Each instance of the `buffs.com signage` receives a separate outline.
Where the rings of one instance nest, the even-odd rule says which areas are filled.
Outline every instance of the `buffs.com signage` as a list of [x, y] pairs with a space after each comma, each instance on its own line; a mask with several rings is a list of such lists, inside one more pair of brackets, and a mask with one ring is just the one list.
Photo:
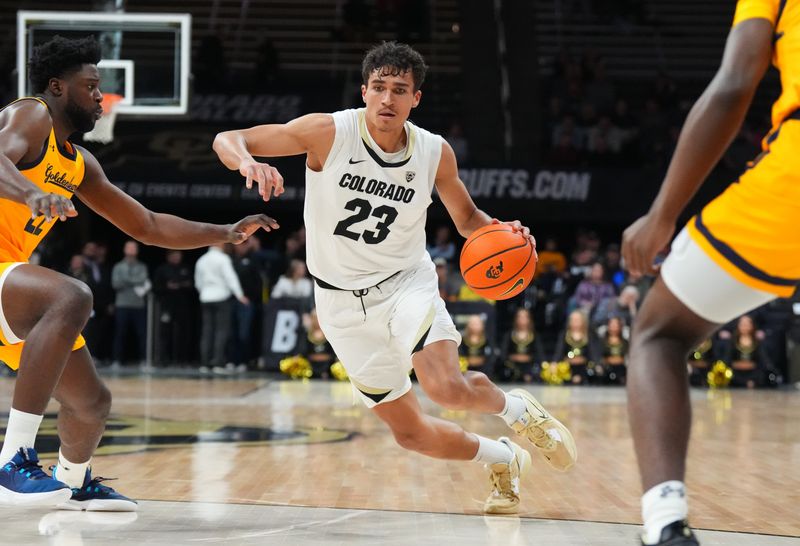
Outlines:
[[523, 169], [459, 169], [459, 175], [473, 198], [512, 199], [528, 199], [585, 202], [589, 197], [592, 180], [592, 173], [587, 171], [562, 171], [542, 170], [534, 172]]
[[533, 169], [517, 168], [461, 168], [459, 174], [473, 199], [490, 214], [502, 212], [504, 216], [561, 222], [566, 221], [628, 223], [644, 213], [655, 195], [661, 181], [661, 175], [638, 169], [613, 169], [563, 170], [548, 168]]

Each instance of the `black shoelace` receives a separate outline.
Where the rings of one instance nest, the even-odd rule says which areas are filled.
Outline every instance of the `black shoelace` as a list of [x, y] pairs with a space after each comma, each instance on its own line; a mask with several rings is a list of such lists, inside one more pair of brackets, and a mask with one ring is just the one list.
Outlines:
[[44, 471], [39, 463], [38, 459], [32, 460], [27, 458], [22, 449], [18, 451], [23, 452], [23, 456], [25, 460], [25, 462], [17, 468], [26, 472], [24, 473], [28, 473], [30, 478], [39, 479], [46, 478], [50, 478]]

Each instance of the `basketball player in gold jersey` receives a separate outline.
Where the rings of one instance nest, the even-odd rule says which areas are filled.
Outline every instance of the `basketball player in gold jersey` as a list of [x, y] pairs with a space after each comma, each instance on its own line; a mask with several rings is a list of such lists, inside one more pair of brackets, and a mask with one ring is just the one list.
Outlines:
[[[35, 97], [21, 98], [0, 111], [0, 360], [19, 370], [0, 460], [0, 503], [54, 506], [74, 510], [135, 511], [137, 504], [92, 477], [89, 461], [100, 440], [111, 403], [111, 395], [98, 376], [81, 334], [92, 308], [92, 296], [87, 286], [69, 277], [26, 262], [37, 245], [58, 219], [64, 220], [77, 214], [70, 199], [73, 194], [124, 232], [143, 243], [178, 249], [197, 248], [226, 242], [241, 243], [261, 227], [267, 231], [279, 227], [275, 221], [263, 215], [250, 216], [231, 226], [193, 222], [148, 210], [110, 183], [96, 159], [87, 151], [69, 141], [72, 134], [90, 131], [102, 113], [99, 74], [100, 49], [94, 39], [70, 40], [57, 37], [35, 49], [28, 67]], [[58, 429], [61, 445], [54, 477], [47, 475], [40, 466], [33, 446], [42, 416], [52, 395], [60, 402]]]
[[671, 239], [677, 218], [737, 133], [759, 83], [771, 60], [781, 73], [782, 94], [773, 107], [773, 128], [764, 141], [762, 154], [752, 162], [740, 179], [693, 217], [673, 242], [671, 253], [662, 266], [659, 279], [649, 293], [634, 323], [628, 375], [629, 413], [643, 487], [642, 511], [645, 528], [642, 543], [674, 546], [698, 544], [686, 521], [688, 510], [684, 478], [691, 417], [685, 361], [689, 352], [723, 324], [777, 297], [790, 297], [800, 281], [800, 62], [800, 3], [783, 0], [739, 0], [719, 71], [688, 116], [661, 190], [647, 215], [630, 226], [624, 234], [623, 253], [628, 269], [636, 273], [654, 273], [653, 258]]

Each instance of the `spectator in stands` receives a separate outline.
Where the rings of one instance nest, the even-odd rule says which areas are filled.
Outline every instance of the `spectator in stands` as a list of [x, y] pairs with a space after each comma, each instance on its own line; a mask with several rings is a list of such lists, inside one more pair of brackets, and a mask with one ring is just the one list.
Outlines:
[[115, 305], [115, 326], [113, 356], [115, 368], [119, 368], [124, 359], [125, 342], [128, 335], [133, 333], [136, 343], [136, 358], [144, 367], [146, 355], [146, 302], [145, 297], [151, 287], [148, 272], [145, 264], [138, 260], [139, 247], [137, 241], [127, 240], [123, 247], [124, 259], [113, 266], [111, 282], [113, 288], [116, 292]]
[[620, 289], [625, 280], [626, 276], [625, 272], [621, 264], [621, 254], [619, 244], [613, 243], [607, 246], [602, 258], [602, 262], [605, 268], [607, 279], [608, 277], [616, 289]]
[[594, 147], [587, 152], [586, 160], [585, 164], [590, 167], [601, 168], [608, 168], [618, 166], [620, 162], [619, 154], [611, 149], [608, 141], [605, 136], [599, 135], [594, 143]]
[[601, 142], [605, 144], [605, 149], [608, 153], [616, 155], [622, 151], [623, 139], [623, 134], [612, 122], [610, 116], [602, 115], [596, 124], [588, 130], [588, 137], [587, 148], [590, 153], [597, 153]]
[[305, 228], [301, 227], [290, 235], [286, 240], [285, 245], [285, 254], [287, 261], [295, 259], [305, 262], [306, 256], [306, 235]]
[[541, 141], [548, 144], [551, 148], [554, 144], [554, 137], [556, 128], [565, 116], [565, 107], [562, 97], [555, 95], [549, 96], [548, 106], [544, 113], [542, 122], [541, 133]]
[[512, 381], [522, 381], [530, 383], [539, 378], [542, 362], [546, 359], [541, 341], [536, 331], [533, 319], [528, 309], [520, 308], [515, 313], [511, 330], [504, 336], [501, 345], [501, 359], [503, 363], [503, 378]]
[[572, 372], [571, 383], [576, 384], [581, 384], [586, 382], [590, 374], [594, 374], [593, 367], [597, 361], [596, 338], [589, 330], [588, 319], [582, 311], [576, 310], [569, 314], [566, 327], [558, 336], [553, 358], [554, 363], [564, 361], [569, 362]]
[[449, 264], [446, 259], [440, 256], [433, 259], [435, 265], [440, 295], [444, 301], [457, 301], [460, 289], [463, 283], [458, 273], [453, 272]]
[[604, 299], [609, 298], [614, 298], [615, 294], [614, 288], [612, 284], [605, 279], [605, 269], [601, 262], [595, 262], [592, 266], [588, 277], [581, 281], [578, 285], [574, 297], [575, 305], [586, 313], [591, 314], [596, 306]]
[[594, 252], [596, 257], [602, 244], [599, 236], [595, 230], [579, 229], [576, 235], [576, 246], [578, 250], [588, 249]]
[[575, 284], [575, 288], [579, 282], [590, 275], [593, 265], [597, 260], [597, 253], [593, 250], [589, 248], [582, 248], [573, 252], [572, 260], [569, 269], [569, 274], [574, 277], [578, 277], [578, 280]]
[[226, 359], [225, 350], [231, 333], [232, 295], [241, 303], [249, 302], [244, 294], [230, 257], [225, 251], [224, 245], [214, 245], [196, 262], [194, 276], [195, 287], [199, 293], [202, 312], [202, 328], [200, 349], [201, 359], [201, 371], [207, 371], [211, 368], [218, 373], [233, 372], [236, 366], [231, 362], [223, 368]]
[[633, 273], [629, 271], [625, 273], [625, 279], [622, 285], [622, 288], [629, 285], [636, 287], [639, 292], [639, 301], [643, 301], [647, 293], [655, 280], [654, 276], [648, 275], [642, 275], [639, 273]]
[[469, 147], [467, 139], [464, 137], [462, 125], [459, 121], [453, 121], [450, 126], [446, 135], [445, 139], [452, 148], [459, 165], [467, 165], [469, 154]]
[[482, 372], [490, 377], [494, 377], [494, 350], [486, 335], [486, 329], [484, 320], [480, 315], [474, 314], [468, 318], [465, 329], [462, 334], [462, 342], [459, 348], [459, 356], [467, 359], [467, 365], [469, 370]]
[[583, 136], [579, 130], [576, 123], [575, 117], [570, 114], [566, 114], [553, 129], [552, 140], [553, 148], [558, 149], [559, 147], [571, 149], [577, 152], [583, 149], [584, 145]]
[[616, 98], [616, 90], [614, 84], [609, 80], [605, 60], [599, 59], [594, 63], [592, 68], [593, 76], [592, 81], [586, 86], [586, 98], [589, 103], [593, 105], [595, 111], [604, 115], [608, 115], [613, 109]]
[[90, 274], [91, 283], [88, 283], [93, 295], [93, 311], [84, 330], [84, 335], [88, 346], [96, 364], [100, 366], [107, 364], [112, 355], [115, 292], [111, 284], [111, 272], [106, 263], [107, 247], [104, 243], [87, 242], [82, 249], [82, 255], [86, 269]]
[[611, 119], [613, 124], [619, 131], [621, 138], [621, 159], [627, 162], [638, 160], [639, 154], [639, 145], [637, 137], [639, 133], [638, 121], [630, 111], [628, 102], [622, 98], [618, 98], [615, 103]]
[[607, 383], [625, 385], [628, 348], [628, 341], [624, 334], [624, 322], [620, 317], [612, 316], [606, 322], [600, 345], [600, 357], [601, 357], [599, 369], [596, 369], [596, 373], [605, 377]]
[[308, 323], [306, 328], [307, 334], [306, 339], [301, 341], [301, 351], [309, 361], [312, 366], [314, 376], [326, 379], [330, 377], [330, 367], [336, 360], [336, 356], [331, 346], [321, 328], [319, 324], [318, 317], [315, 309], [312, 309], [308, 316]]
[[230, 351], [233, 361], [237, 366], [237, 371], [245, 372], [258, 355], [254, 351], [253, 339], [257, 336], [253, 328], [257, 310], [262, 304], [262, 292], [263, 288], [262, 269], [254, 253], [257, 239], [252, 237], [245, 242], [235, 246], [233, 264], [247, 302], [235, 301], [232, 319], [232, 350]]
[[450, 227], [446, 225], [441, 225], [436, 230], [433, 244], [427, 246], [427, 250], [431, 259], [442, 258], [449, 262], [454, 261], [456, 256], [456, 249], [455, 244], [452, 239], [452, 233]]
[[82, 254], [76, 254], [71, 257], [69, 265], [65, 273], [70, 276], [88, 285], [91, 281], [91, 273], [86, 269]]
[[[755, 322], [764, 333], [763, 347], [774, 367], [773, 373], [767, 373], [767, 383], [776, 385], [782, 383], [787, 374], [787, 332], [790, 328], [794, 312], [794, 304], [790, 298], [779, 298], [768, 303], [749, 313]], [[800, 312], [800, 306], [797, 311]]]
[[581, 149], [586, 150], [588, 145], [588, 137], [592, 128], [596, 126], [598, 119], [597, 113], [593, 105], [587, 101], [583, 101], [580, 106], [579, 115], [577, 121], [578, 133], [581, 140]]
[[281, 276], [272, 291], [271, 297], [275, 299], [284, 298], [293, 298], [302, 301], [302, 309], [305, 311], [311, 310], [312, 305], [311, 299], [313, 294], [313, 287], [312, 282], [307, 276], [306, 263], [298, 259], [293, 259], [289, 264], [287, 272]]
[[194, 337], [194, 314], [197, 296], [195, 292], [191, 267], [183, 263], [183, 253], [179, 250], [167, 250], [166, 261], [155, 270], [153, 278], [153, 288], [158, 304], [157, 320], [159, 337], [157, 361], [166, 364], [185, 364], [192, 360], [191, 341]]
[[574, 145], [574, 139], [568, 134], [561, 134], [549, 154], [547, 160], [548, 164], [554, 167], [563, 167], [567, 168], [579, 166], [581, 159], [581, 155], [579, 151]]
[[591, 322], [594, 327], [607, 323], [612, 318], [619, 318], [626, 324], [632, 324], [637, 312], [640, 299], [640, 295], [638, 289], [632, 285], [627, 285], [622, 290], [618, 296], [610, 297], [603, 299], [596, 307], [591, 317]]
[[661, 165], [665, 160], [666, 153], [669, 148], [669, 139], [667, 119], [662, 110], [657, 100], [653, 98], [648, 98], [645, 103], [645, 110], [642, 114], [640, 120], [640, 141], [642, 149], [642, 159], [650, 165]]
[[536, 274], [537, 277], [546, 273], [561, 274], [565, 272], [567, 264], [565, 255], [559, 250], [557, 240], [553, 237], [547, 237], [541, 250], [538, 250], [538, 258]]
[[726, 360], [730, 365], [734, 373], [731, 385], [744, 387], [751, 389], [765, 384], [765, 377], [767, 373], [774, 370], [772, 363], [764, 347], [763, 341], [764, 335], [762, 331], [756, 329], [756, 325], [750, 315], [744, 315], [738, 319], [735, 330], [728, 345], [728, 352]]

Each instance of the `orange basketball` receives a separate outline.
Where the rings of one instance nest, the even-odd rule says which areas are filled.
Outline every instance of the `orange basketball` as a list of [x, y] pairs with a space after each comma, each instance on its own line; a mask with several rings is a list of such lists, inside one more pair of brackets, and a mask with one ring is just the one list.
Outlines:
[[528, 286], [534, 275], [537, 259], [533, 245], [519, 233], [514, 232], [508, 224], [490, 224], [473, 232], [465, 243], [460, 256], [460, 269], [465, 282], [475, 293], [492, 300], [504, 300], [518, 295]]

